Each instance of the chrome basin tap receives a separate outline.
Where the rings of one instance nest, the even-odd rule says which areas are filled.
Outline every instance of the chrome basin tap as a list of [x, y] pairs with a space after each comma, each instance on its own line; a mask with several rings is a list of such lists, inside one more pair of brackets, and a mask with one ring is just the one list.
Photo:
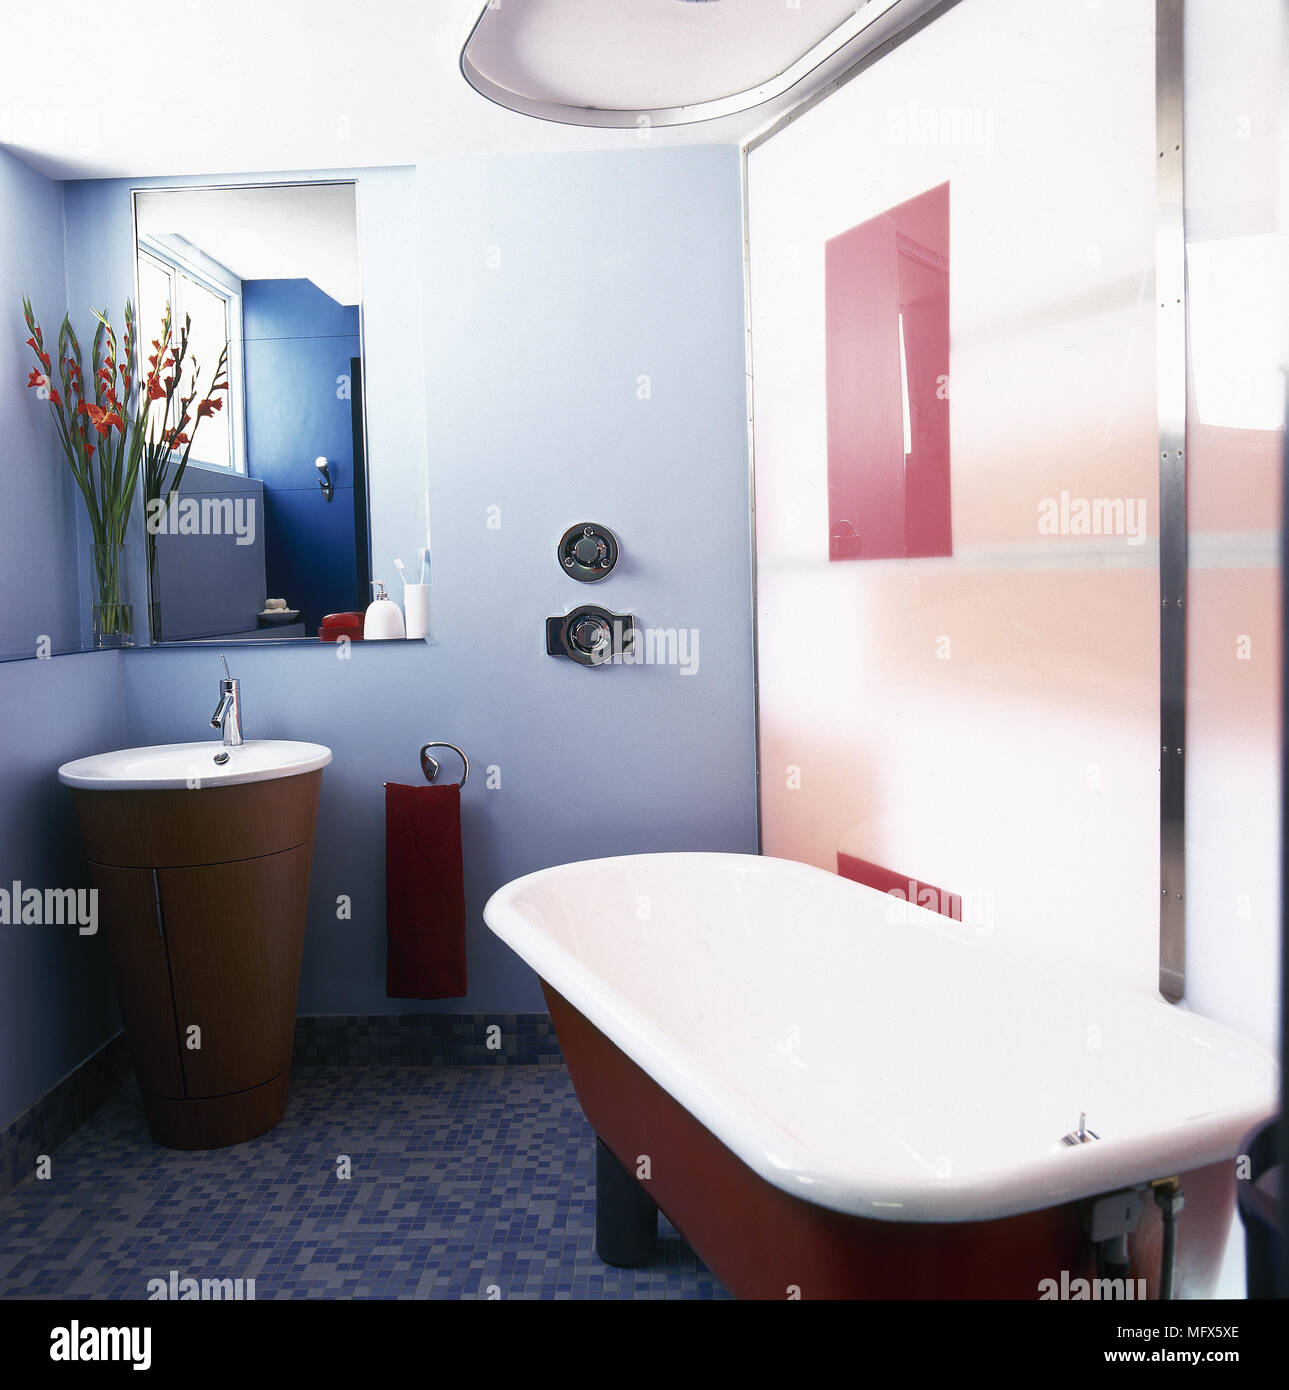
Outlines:
[[243, 742], [239, 682], [229, 675], [226, 659], [221, 657], [224, 662], [225, 677], [220, 681], [220, 700], [211, 721], [211, 727], [222, 731], [222, 742], [225, 747], [240, 746]]

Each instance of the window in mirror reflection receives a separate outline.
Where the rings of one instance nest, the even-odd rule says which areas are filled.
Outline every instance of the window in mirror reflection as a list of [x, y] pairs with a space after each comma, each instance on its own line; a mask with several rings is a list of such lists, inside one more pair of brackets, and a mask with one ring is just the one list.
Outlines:
[[[139, 301], [141, 325], [154, 334], [169, 303], [176, 334], [187, 318], [190, 322], [189, 361], [198, 365], [204, 382], [227, 342], [231, 361], [235, 357], [236, 325], [241, 316], [240, 282], [232, 274], [208, 265], [205, 278], [178, 245], [168, 245], [159, 238], [139, 239]], [[240, 427], [235, 429], [243, 412], [242, 372], [230, 372], [227, 408], [202, 421], [188, 464], [246, 472]]]
[[[181, 484], [156, 533], [148, 564], [154, 640], [231, 640], [316, 637], [324, 615], [362, 611], [369, 600], [369, 556], [356, 198], [352, 182], [142, 190], [135, 193], [140, 339], [149, 344], [169, 302], [176, 328], [191, 319], [189, 355], [199, 363], [203, 386], [226, 341], [229, 346], [227, 409], [201, 421]], [[322, 486], [317, 460], [326, 458], [329, 489]]]

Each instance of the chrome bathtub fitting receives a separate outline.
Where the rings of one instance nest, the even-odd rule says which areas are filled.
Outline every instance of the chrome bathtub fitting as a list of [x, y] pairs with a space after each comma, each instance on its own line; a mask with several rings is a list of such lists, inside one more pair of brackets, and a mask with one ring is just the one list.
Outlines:
[[1081, 1112], [1077, 1129], [1069, 1132], [1062, 1136], [1061, 1143], [1068, 1146], [1074, 1146], [1098, 1140], [1100, 1136], [1095, 1132], [1088, 1129], [1086, 1123], [1087, 1117], [1085, 1112]]
[[220, 701], [210, 722], [212, 728], [221, 730], [224, 748], [239, 746], [243, 743], [239, 682], [229, 675], [226, 658], [221, 657], [224, 663], [225, 676], [220, 683]]

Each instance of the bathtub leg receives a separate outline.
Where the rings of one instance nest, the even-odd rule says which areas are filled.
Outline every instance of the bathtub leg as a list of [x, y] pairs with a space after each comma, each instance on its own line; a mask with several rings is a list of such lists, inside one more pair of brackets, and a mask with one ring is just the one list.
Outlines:
[[597, 1137], [596, 1144], [596, 1205], [595, 1248], [600, 1259], [610, 1265], [628, 1267], [648, 1264], [654, 1256], [657, 1234], [657, 1207], [639, 1183]]

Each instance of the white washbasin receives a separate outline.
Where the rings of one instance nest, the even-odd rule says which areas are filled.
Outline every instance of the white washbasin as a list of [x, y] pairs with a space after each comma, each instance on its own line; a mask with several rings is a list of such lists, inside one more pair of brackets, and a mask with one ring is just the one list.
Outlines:
[[[58, 770], [59, 780], [66, 785], [89, 790], [113, 790], [178, 789], [232, 785], [282, 778], [312, 772], [325, 766], [333, 759], [330, 748], [309, 742], [250, 739], [235, 747], [226, 748], [217, 740], [117, 750], [64, 763]], [[221, 763], [215, 761], [226, 753], [228, 758]]]

